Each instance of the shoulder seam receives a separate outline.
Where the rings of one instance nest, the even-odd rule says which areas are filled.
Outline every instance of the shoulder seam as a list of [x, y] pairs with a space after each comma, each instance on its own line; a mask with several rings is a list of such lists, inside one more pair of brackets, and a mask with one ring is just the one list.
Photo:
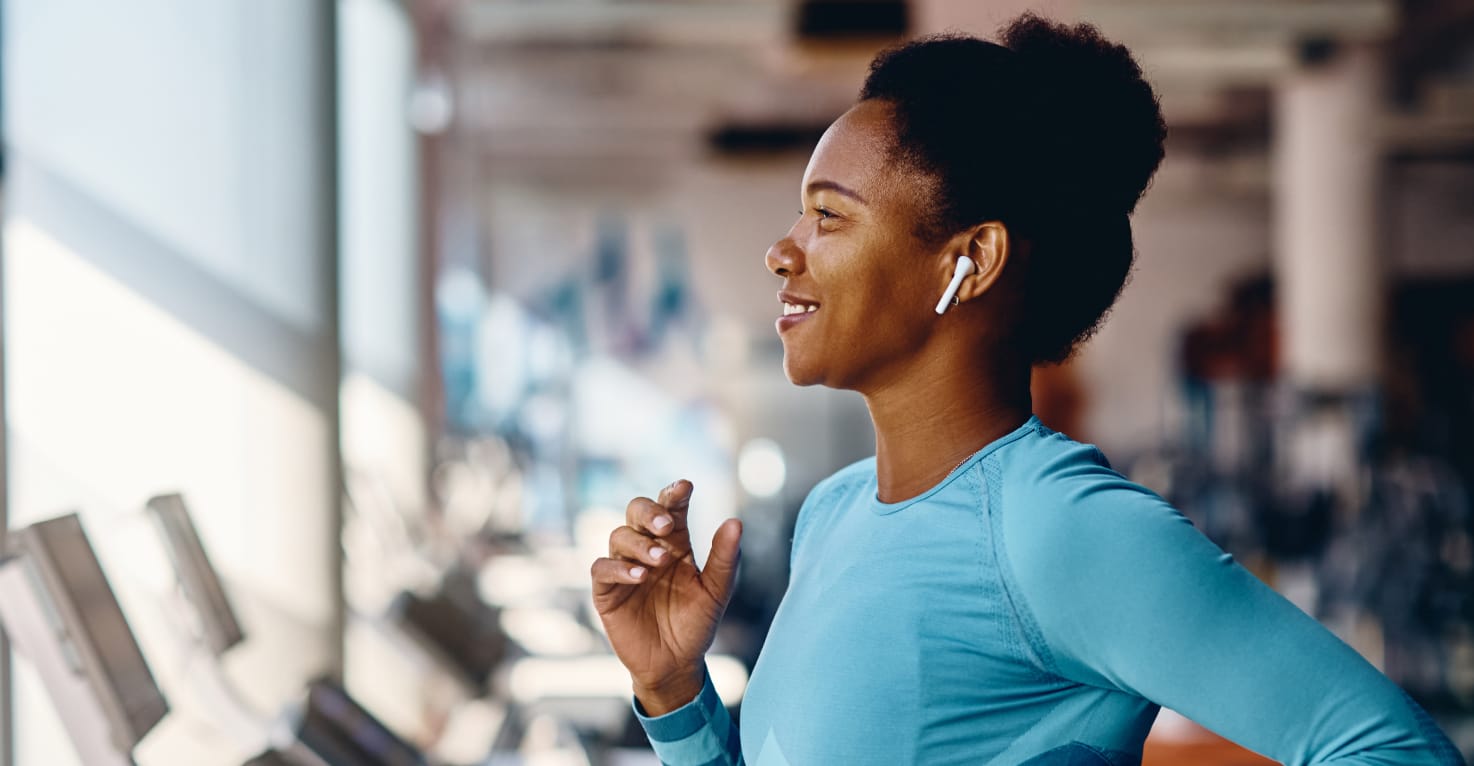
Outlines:
[[998, 572], [1000, 585], [1017, 626], [1026, 641], [1030, 656], [1036, 670], [1053, 679], [1063, 679], [1051, 649], [1045, 640], [1023, 594], [1019, 592], [1003, 533], [1001, 486], [1001, 470], [998, 455], [990, 455], [983, 461], [984, 479], [982, 491], [985, 500], [986, 520], [989, 525], [993, 559]]

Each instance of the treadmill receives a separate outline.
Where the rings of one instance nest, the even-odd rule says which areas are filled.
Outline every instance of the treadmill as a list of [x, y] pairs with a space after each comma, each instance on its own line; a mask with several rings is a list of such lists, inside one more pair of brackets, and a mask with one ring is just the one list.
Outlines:
[[[331, 678], [320, 678], [310, 682], [301, 700], [286, 711], [277, 728], [280, 733], [272, 747], [248, 762], [247, 766], [429, 766], [426, 757], [353, 700], [343, 687]], [[175, 493], [150, 498], [146, 507], [158, 525], [186, 599], [197, 614], [203, 645], [217, 662], [229, 650], [243, 641], [245, 636], [216, 571], [212, 565], [182, 497]], [[227, 690], [227, 697], [238, 698]]]
[[135, 639], [77, 515], [72, 513], [10, 532], [8, 548], [0, 560], [0, 621], [18, 650], [34, 664], [82, 762], [92, 766], [133, 766], [132, 750], [170, 709]]

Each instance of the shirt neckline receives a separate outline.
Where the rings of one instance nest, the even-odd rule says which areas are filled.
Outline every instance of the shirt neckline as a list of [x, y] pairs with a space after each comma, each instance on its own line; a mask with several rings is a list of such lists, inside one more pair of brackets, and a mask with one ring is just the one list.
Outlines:
[[1012, 431], [987, 444], [961, 463], [934, 486], [911, 498], [889, 503], [880, 500], [878, 496], [878, 477], [874, 469], [870, 472], [868, 492], [871, 502], [871, 510], [878, 515], [889, 515], [900, 511], [912, 505], [923, 501], [943, 489], [991, 453], [1008, 444], [1041, 427], [1042, 423], [1037, 416], [1032, 414], [1027, 420]]

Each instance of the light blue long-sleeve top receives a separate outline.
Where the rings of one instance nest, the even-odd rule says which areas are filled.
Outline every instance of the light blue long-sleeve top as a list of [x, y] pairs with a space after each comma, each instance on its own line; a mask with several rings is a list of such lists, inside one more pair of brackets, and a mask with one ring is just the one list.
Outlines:
[[815, 486], [799, 513], [794, 539], [791, 580], [745, 694], [739, 732], [708, 683], [696, 701], [666, 715], [640, 718], [662, 762], [676, 766], [744, 763], [759, 766], [958, 764], [1117, 766], [1139, 763], [1146, 735], [1161, 705], [1169, 707], [1234, 741], [1286, 764], [1461, 766], [1464, 761], [1422, 710], [1363, 658], [1232, 560], [1157, 495], [1114, 472], [1097, 449], [1055, 433], [1034, 418], [971, 457], [928, 492], [899, 503], [879, 502], [874, 457], [847, 467]]

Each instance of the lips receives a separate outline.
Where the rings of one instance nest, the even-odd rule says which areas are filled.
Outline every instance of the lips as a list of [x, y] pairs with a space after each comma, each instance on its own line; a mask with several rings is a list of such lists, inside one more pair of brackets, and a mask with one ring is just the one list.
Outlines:
[[780, 334], [784, 331], [808, 319], [819, 310], [820, 306], [818, 301], [796, 294], [785, 291], [778, 294], [778, 298], [783, 306], [783, 315], [776, 321], [777, 329]]

